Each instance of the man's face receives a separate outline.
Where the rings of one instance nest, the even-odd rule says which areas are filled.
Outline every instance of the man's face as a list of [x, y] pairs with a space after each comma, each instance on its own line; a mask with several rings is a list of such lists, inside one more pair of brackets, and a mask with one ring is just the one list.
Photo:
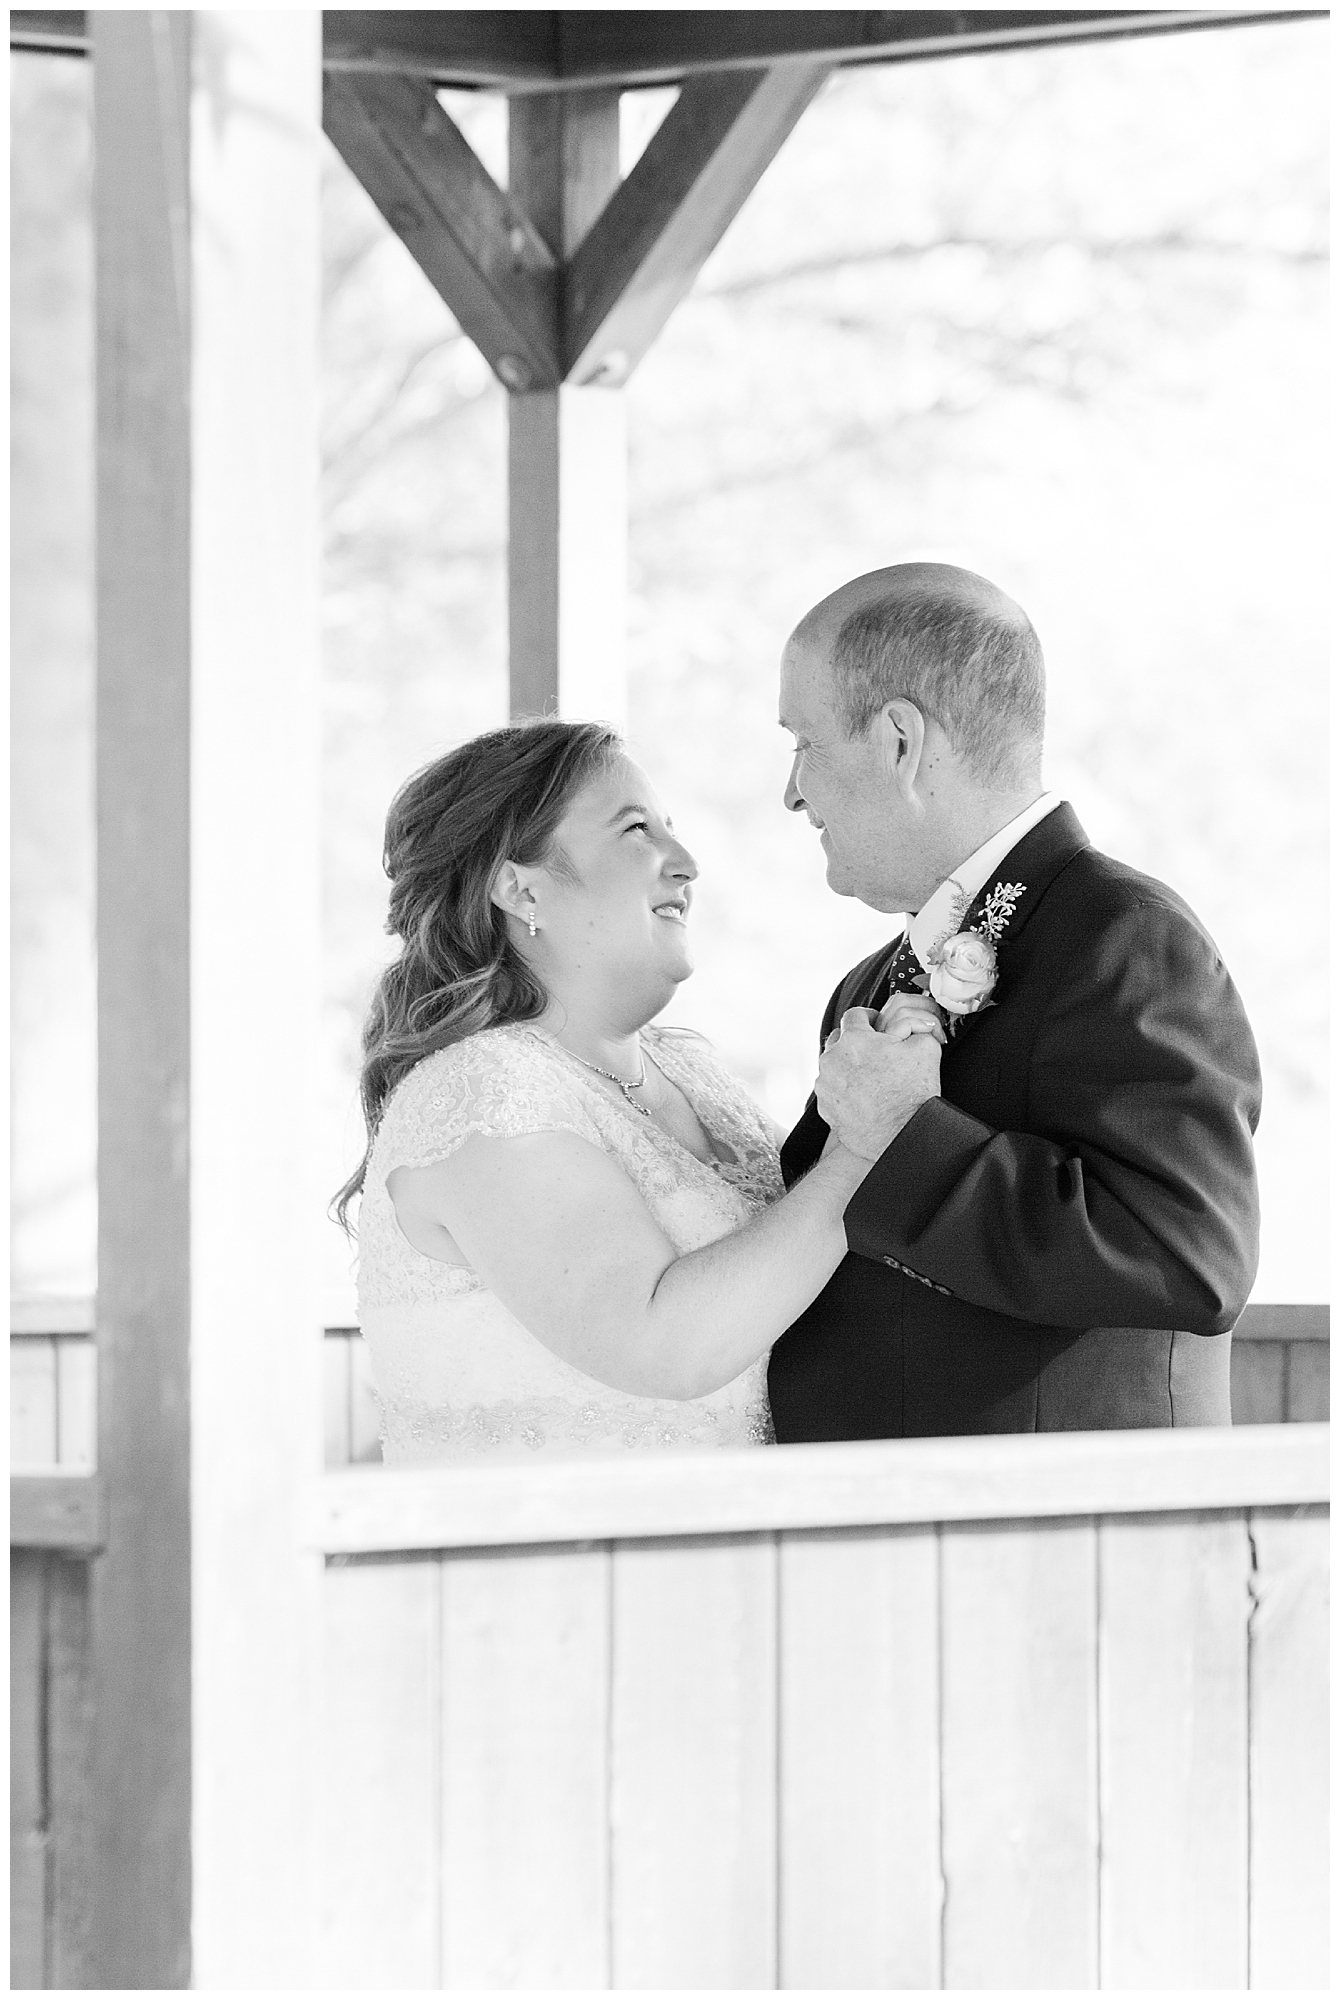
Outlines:
[[886, 741], [877, 723], [867, 735], [849, 738], [834, 706], [831, 668], [824, 642], [795, 636], [787, 643], [782, 662], [780, 720], [797, 745], [783, 802], [790, 811], [804, 811], [821, 835], [830, 889], [885, 912], [916, 910], [936, 883], [926, 883], [917, 819], [892, 779]]

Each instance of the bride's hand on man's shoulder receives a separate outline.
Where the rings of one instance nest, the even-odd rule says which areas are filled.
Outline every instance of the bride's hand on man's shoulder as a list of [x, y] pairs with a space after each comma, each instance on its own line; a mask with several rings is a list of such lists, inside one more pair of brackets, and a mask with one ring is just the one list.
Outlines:
[[877, 1017], [867, 1008], [849, 1009], [827, 1042], [820, 1060], [816, 1091], [818, 1109], [841, 1145], [865, 1160], [877, 1160], [924, 1102], [940, 1094], [939, 1070], [944, 1031], [933, 1003], [918, 995], [901, 995]]

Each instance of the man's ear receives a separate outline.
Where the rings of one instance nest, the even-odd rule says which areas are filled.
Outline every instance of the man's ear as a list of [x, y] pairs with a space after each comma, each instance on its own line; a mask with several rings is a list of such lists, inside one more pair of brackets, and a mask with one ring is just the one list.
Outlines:
[[910, 700], [899, 698], [884, 705], [872, 721], [871, 728], [875, 733], [888, 776], [906, 800], [911, 801], [923, 763], [926, 745], [926, 721], [920, 709]]

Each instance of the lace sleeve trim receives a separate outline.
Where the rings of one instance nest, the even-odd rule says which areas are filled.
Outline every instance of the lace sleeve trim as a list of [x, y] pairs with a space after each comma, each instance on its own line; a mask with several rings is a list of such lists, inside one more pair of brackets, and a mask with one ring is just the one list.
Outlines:
[[382, 1178], [399, 1166], [426, 1166], [451, 1158], [470, 1137], [508, 1138], [565, 1130], [604, 1150], [599, 1130], [584, 1109], [572, 1081], [537, 1040], [493, 1029], [425, 1059], [402, 1082], [388, 1103], [376, 1141], [377, 1168]]

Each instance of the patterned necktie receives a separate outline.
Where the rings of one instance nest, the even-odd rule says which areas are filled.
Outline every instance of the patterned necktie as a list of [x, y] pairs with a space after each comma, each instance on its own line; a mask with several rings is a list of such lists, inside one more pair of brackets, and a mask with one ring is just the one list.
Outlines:
[[916, 982], [924, 975], [925, 969], [912, 946], [910, 933], [905, 933], [895, 949], [884, 972], [878, 980], [868, 1005], [877, 1011], [882, 1008], [893, 994], [919, 992], [923, 990]]

